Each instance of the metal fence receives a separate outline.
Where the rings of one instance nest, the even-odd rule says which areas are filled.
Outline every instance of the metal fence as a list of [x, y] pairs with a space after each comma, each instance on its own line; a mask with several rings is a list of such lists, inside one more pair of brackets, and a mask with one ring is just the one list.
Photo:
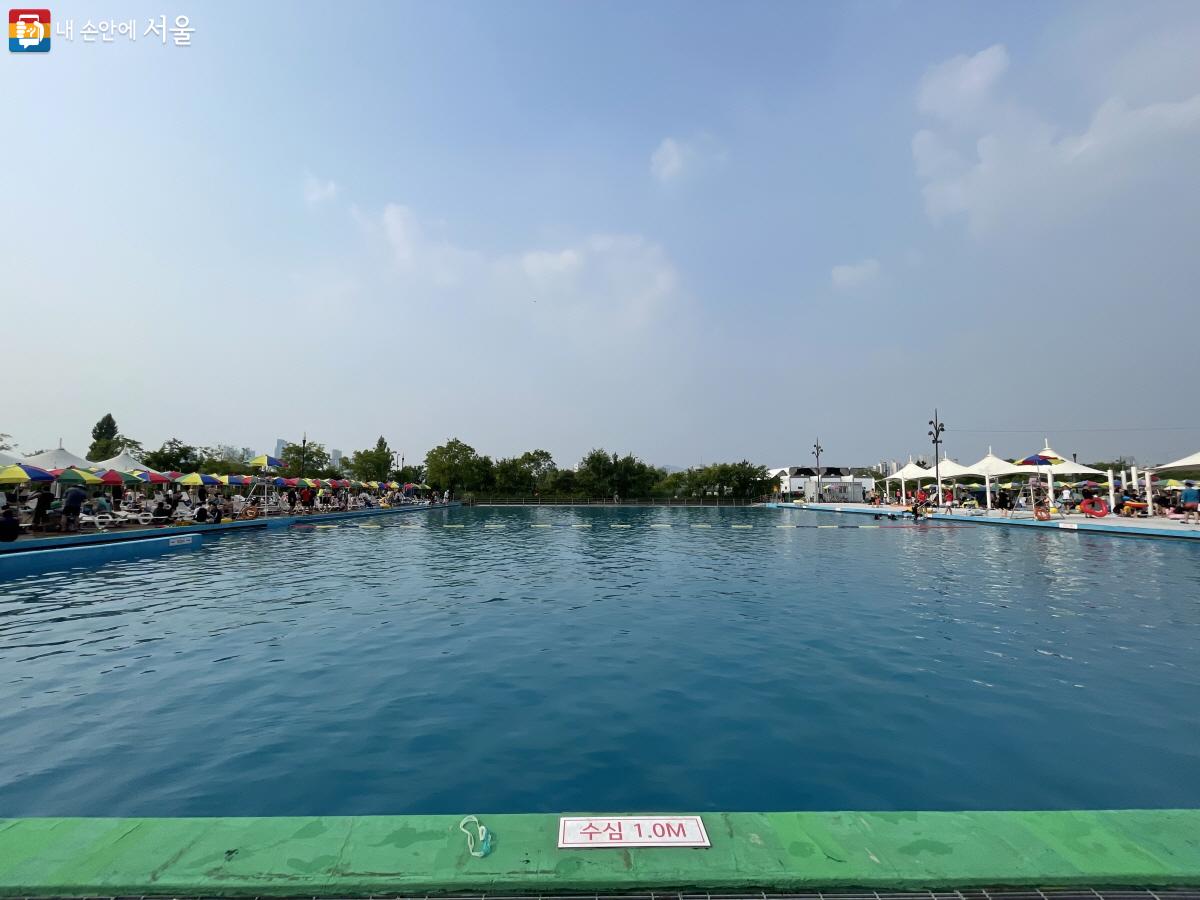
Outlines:
[[463, 505], [486, 506], [596, 506], [619, 507], [746, 507], [762, 501], [757, 499], [723, 498], [710, 497], [666, 498], [585, 498], [542, 496], [520, 497], [484, 495], [467, 495], [462, 498]]

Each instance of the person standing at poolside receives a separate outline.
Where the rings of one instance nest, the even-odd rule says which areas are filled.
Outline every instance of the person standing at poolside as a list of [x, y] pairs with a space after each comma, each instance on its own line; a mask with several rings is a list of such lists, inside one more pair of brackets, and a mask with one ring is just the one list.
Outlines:
[[0, 514], [0, 542], [9, 542], [16, 541], [20, 535], [20, 524], [14, 513], [11, 505], [5, 504]]
[[46, 519], [47, 512], [53, 499], [53, 495], [44, 484], [38, 490], [34, 497], [34, 508], [31, 529], [40, 531], [45, 529]]
[[1188, 480], [1180, 496], [1180, 503], [1184, 513], [1183, 523], [1187, 524], [1196, 523], [1200, 518], [1200, 489], [1196, 485], [1194, 481]]
[[77, 531], [79, 518], [83, 503], [87, 498], [86, 492], [77, 485], [73, 485], [66, 493], [63, 500], [62, 521], [62, 528], [63, 532]]

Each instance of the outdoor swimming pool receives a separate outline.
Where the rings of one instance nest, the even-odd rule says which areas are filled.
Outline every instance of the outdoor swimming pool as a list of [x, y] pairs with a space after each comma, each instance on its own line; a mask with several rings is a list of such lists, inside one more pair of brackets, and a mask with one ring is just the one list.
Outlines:
[[595, 810], [962, 809], [1200, 806], [1200, 547], [996, 528], [778, 528], [774, 525], [846, 523], [798, 510], [452, 509], [447, 511], [275, 533], [210, 538], [194, 553], [114, 563], [94, 572], [29, 577], [0, 584], [0, 815], [263, 815]]

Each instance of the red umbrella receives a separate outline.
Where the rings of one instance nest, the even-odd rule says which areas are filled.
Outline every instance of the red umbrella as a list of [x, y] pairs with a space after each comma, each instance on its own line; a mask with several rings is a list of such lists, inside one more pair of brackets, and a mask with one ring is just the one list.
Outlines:
[[158, 484], [169, 483], [172, 479], [165, 475], [155, 472], [143, 471], [139, 471], [134, 473], [140, 479], [144, 482], [154, 484]]

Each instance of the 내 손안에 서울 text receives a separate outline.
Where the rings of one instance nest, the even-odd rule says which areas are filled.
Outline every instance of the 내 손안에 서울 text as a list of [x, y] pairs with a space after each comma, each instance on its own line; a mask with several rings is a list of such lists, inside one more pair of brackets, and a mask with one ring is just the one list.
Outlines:
[[171, 16], [162, 14], [144, 19], [87, 19], [79, 26], [74, 19], [55, 19], [52, 24], [50, 9], [11, 9], [9, 16], [9, 49], [14, 52], [49, 52], [52, 38], [74, 43], [77, 36], [82, 43], [94, 44], [143, 43], [190, 47], [196, 29], [191, 23], [191, 17], [183, 14]]

